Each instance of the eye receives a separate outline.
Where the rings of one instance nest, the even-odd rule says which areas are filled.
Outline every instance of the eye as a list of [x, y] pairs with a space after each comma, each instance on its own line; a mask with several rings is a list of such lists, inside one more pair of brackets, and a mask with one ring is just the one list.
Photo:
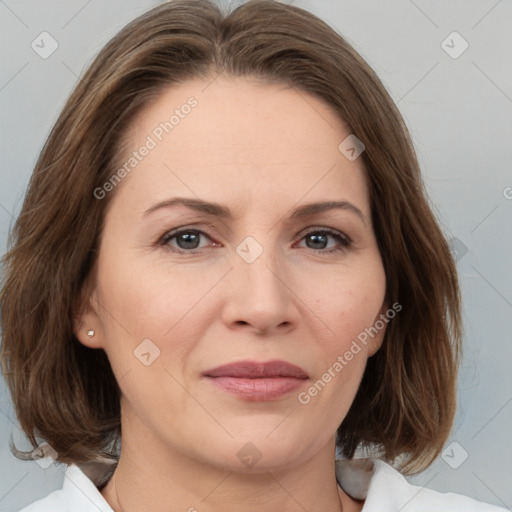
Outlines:
[[200, 230], [190, 229], [185, 228], [183, 229], [175, 230], [168, 233], [160, 240], [159, 245], [165, 246], [167, 249], [179, 252], [187, 252], [192, 253], [196, 252], [195, 250], [205, 247], [200, 245], [201, 238], [205, 238], [211, 240], [207, 234]]
[[[351, 246], [351, 241], [349, 237], [340, 232], [327, 228], [322, 228], [307, 232], [300, 241], [305, 240], [306, 246], [307, 247], [323, 253], [329, 253], [344, 250]], [[334, 241], [334, 244], [329, 245], [329, 240]]]
[[[208, 246], [217, 246], [221, 244], [213, 242], [211, 238], [204, 232], [200, 230], [188, 228], [180, 228], [167, 233], [161, 238], [158, 244], [168, 250], [175, 252], [189, 253], [193, 254]], [[320, 253], [329, 253], [346, 250], [351, 244], [350, 238], [342, 233], [328, 228], [319, 228], [310, 231], [302, 236], [301, 241], [305, 242], [305, 247], [312, 249]], [[206, 240], [212, 242], [211, 244], [203, 243]]]

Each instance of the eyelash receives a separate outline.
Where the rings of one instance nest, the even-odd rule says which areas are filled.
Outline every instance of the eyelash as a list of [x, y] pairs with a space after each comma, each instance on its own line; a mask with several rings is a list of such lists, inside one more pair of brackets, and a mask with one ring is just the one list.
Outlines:
[[[301, 235], [301, 240], [305, 239], [308, 236], [315, 234], [328, 235], [335, 239], [338, 242], [339, 246], [329, 249], [310, 249], [313, 251], [320, 254], [333, 253], [347, 250], [352, 244], [351, 239], [347, 236], [338, 231], [328, 228], [323, 227], [321, 228], [316, 228]], [[208, 234], [201, 230], [190, 228], [178, 228], [178, 229], [168, 232], [158, 241], [157, 245], [171, 252], [181, 254], [196, 254], [202, 249], [197, 249], [185, 250], [169, 246], [170, 241], [185, 233], [193, 233], [196, 235], [202, 235], [209, 239], [211, 239]]]

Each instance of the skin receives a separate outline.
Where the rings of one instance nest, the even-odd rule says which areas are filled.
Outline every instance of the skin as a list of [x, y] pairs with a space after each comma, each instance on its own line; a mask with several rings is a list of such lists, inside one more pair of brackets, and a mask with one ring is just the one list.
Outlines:
[[[137, 166], [111, 194], [97, 263], [91, 275], [91, 291], [76, 327], [78, 338], [89, 347], [106, 351], [121, 389], [122, 453], [116, 473], [101, 493], [115, 510], [170, 510], [227, 511], [358, 511], [363, 506], [337, 486], [334, 473], [335, 433], [354, 399], [368, 359], [380, 348], [384, 332], [373, 338], [306, 406], [298, 402], [298, 392], [309, 389], [350, 347], [353, 340], [385, 311], [385, 274], [371, 222], [370, 204], [362, 157], [350, 162], [337, 148], [351, 131], [323, 101], [296, 89], [246, 78], [220, 76], [214, 81], [192, 80], [171, 88], [137, 117], [126, 140], [124, 162], [171, 113], [193, 95], [199, 103]], [[246, 358], [258, 361], [281, 359], [302, 367], [310, 376], [301, 389], [274, 401], [247, 401], [216, 388], [202, 374], [205, 370]], [[143, 214], [155, 204], [177, 196], [219, 203], [231, 210], [232, 218], [221, 218], [178, 205]], [[328, 201], [347, 201], [361, 211], [362, 218], [351, 209], [333, 209], [302, 218], [291, 218], [292, 211], [306, 203]], [[159, 245], [164, 234], [181, 227], [203, 231], [194, 250], [176, 238]], [[150, 339], [161, 352], [148, 367], [133, 354], [143, 339]], [[250, 264], [235, 249], [250, 235], [264, 251]], [[249, 468], [236, 455], [248, 443], [253, 444], [261, 458]], [[347, 248], [330, 235], [319, 240], [307, 235], [328, 227], [351, 239]], [[96, 330], [93, 339], [86, 336], [89, 329]]]

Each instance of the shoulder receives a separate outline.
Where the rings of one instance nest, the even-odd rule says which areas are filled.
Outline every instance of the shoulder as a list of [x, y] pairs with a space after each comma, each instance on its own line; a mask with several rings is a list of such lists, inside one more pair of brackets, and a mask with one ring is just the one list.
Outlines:
[[36, 501], [21, 510], [20, 512], [76, 512], [78, 509], [81, 512], [114, 512], [108, 504], [92, 480], [76, 465], [71, 465], [66, 468], [64, 483], [61, 489], [54, 491], [44, 498]]
[[463, 495], [454, 493], [443, 493], [409, 483], [403, 475], [387, 463], [377, 459], [370, 458], [368, 459], [340, 460], [336, 462], [336, 472], [338, 481], [345, 492], [355, 498], [364, 499], [363, 512], [388, 512], [400, 510], [402, 512], [431, 512], [435, 510], [441, 512], [504, 512], [506, 509], [478, 501]]

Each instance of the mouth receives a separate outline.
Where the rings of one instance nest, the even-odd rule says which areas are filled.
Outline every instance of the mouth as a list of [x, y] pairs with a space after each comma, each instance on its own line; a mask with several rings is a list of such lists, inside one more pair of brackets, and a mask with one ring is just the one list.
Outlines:
[[268, 401], [280, 399], [303, 386], [309, 377], [306, 371], [299, 367], [285, 361], [273, 360], [268, 362], [246, 361], [241, 361], [220, 366], [202, 373], [204, 377], [216, 387], [241, 399], [251, 401]]

